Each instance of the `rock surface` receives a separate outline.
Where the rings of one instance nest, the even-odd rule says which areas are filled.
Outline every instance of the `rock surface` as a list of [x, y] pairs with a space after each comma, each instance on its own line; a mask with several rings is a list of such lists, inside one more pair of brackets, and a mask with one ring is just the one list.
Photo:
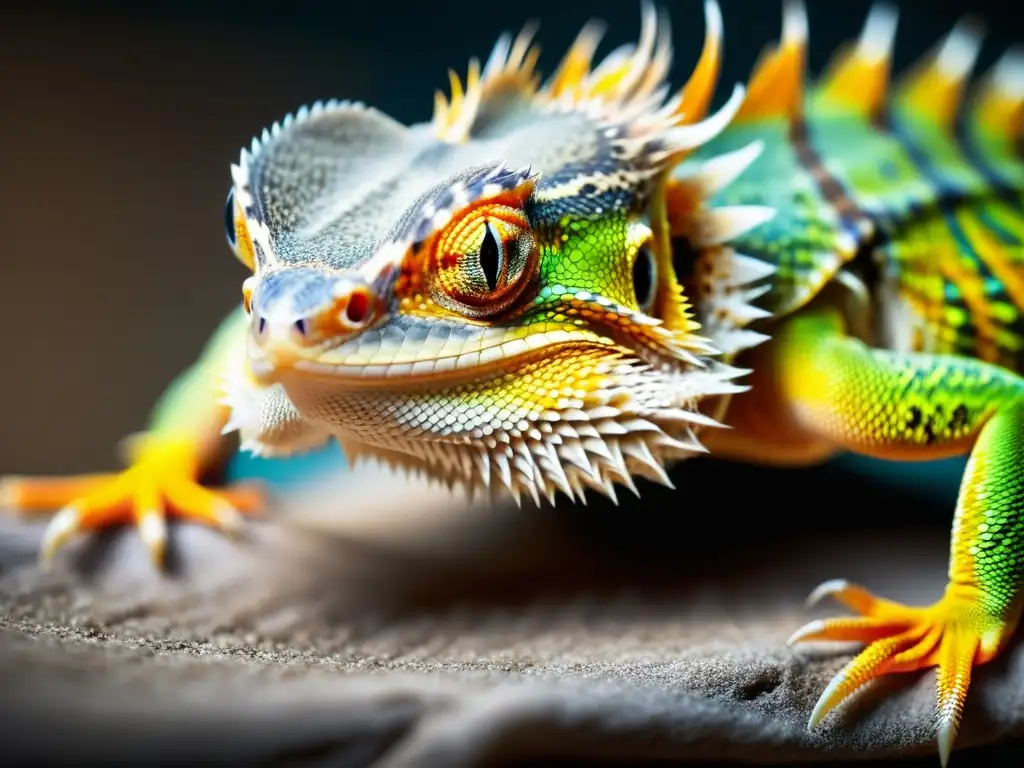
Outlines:
[[[134, 531], [120, 530], [71, 544], [53, 569], [34, 564], [42, 523], [4, 519], [0, 525], [0, 706], [5, 756], [137, 761], [144, 758], [394, 766], [518, 764], [533, 759], [731, 759], [762, 763], [933, 755], [934, 673], [910, 675], [883, 682], [808, 735], [805, 720], [830, 677], [849, 659], [849, 646], [785, 647], [787, 636], [804, 622], [834, 607], [804, 608], [804, 595], [824, 578], [846, 576], [903, 601], [930, 602], [943, 589], [947, 543], [941, 524], [899, 531], [793, 532], [770, 537], [781, 526], [698, 517], [678, 506], [710, 500], [651, 492], [643, 505], [617, 510], [598, 504], [570, 511], [479, 509], [413, 484], [371, 476], [363, 485], [318, 488], [319, 500], [294, 499], [271, 520], [254, 521], [242, 542], [193, 526], [174, 526], [170, 574], [154, 572]], [[964, 748], [1024, 738], [1024, 650], [1018, 642], [1002, 658], [977, 671], [958, 744]], [[862, 483], [846, 478], [847, 494], [863, 493]], [[789, 474], [770, 493], [802, 479]]]

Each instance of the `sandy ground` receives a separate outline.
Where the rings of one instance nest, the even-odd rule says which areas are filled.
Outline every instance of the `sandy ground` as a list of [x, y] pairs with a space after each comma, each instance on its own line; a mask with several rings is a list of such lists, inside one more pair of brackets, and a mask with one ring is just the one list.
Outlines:
[[[947, 545], [941, 526], [828, 535], [789, 529], [784, 536], [761, 536], [777, 524], [742, 531], [734, 521], [703, 520], [720, 534], [673, 541], [661, 504], [681, 504], [677, 496], [652, 494], [643, 511], [597, 506], [570, 511], [470, 508], [438, 491], [372, 476], [364, 483], [318, 489], [318, 499], [293, 500], [269, 520], [254, 522], [241, 542], [192, 526], [174, 527], [169, 574], [153, 571], [134, 532], [124, 529], [72, 544], [51, 570], [34, 564], [42, 524], [6, 519], [0, 525], [0, 716], [6, 755], [103, 760], [224, 760], [259, 763], [397, 766], [518, 764], [531, 760], [732, 759], [763, 763], [933, 755], [934, 673], [885, 680], [808, 735], [805, 721], [827, 680], [850, 658], [848, 646], [787, 648], [784, 641], [796, 626], [836, 609], [803, 607], [804, 595], [821, 580], [842, 575], [909, 602], [929, 602], [942, 591]], [[1024, 651], [1018, 642], [1003, 658], [977, 671], [959, 745], [970, 747], [1024, 738]]]

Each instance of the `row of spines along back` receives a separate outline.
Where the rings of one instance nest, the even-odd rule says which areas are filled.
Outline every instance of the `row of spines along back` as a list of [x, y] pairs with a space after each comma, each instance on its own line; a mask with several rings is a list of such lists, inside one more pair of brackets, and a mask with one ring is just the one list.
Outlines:
[[[733, 242], [736, 249], [778, 268], [767, 302], [777, 310], [793, 309], [811, 297], [819, 284], [866, 247], [881, 248], [901, 276], [902, 292], [929, 315], [955, 310], [975, 325], [992, 354], [973, 352], [988, 360], [1024, 360], [1024, 162], [1020, 148], [1024, 107], [1024, 49], [1010, 49], [983, 75], [970, 84], [983, 39], [980, 23], [966, 18], [896, 80], [891, 70], [898, 14], [887, 2], [874, 5], [859, 38], [844, 45], [813, 84], [806, 83], [807, 17], [802, 2], [790, 0], [784, 6], [782, 39], [763, 54], [750, 77], [745, 103], [727, 130], [700, 151], [712, 155], [757, 138], [765, 148], [760, 170], [752, 167], [743, 194], [752, 194], [779, 209], [775, 222]], [[799, 199], [786, 193], [806, 173], [818, 193]], [[967, 336], [965, 328], [939, 317], [935, 326], [951, 337]], [[793, 247], [782, 247], [772, 239], [790, 240]]]
[[984, 40], [980, 23], [967, 17], [894, 83], [892, 75], [892, 54], [896, 37], [897, 11], [886, 2], [872, 7], [859, 39], [846, 43], [834, 56], [823, 75], [809, 89], [806, 84], [807, 16], [802, 1], [788, 0], [784, 3], [782, 40], [763, 54], [749, 80], [746, 101], [734, 120], [732, 131], [756, 128], [770, 142], [770, 123], [775, 123], [789, 139], [810, 142], [814, 154], [862, 211], [875, 216], [898, 216], [905, 207], [917, 208], [937, 199], [1001, 193], [1017, 196], [1024, 188], [1024, 161], [1022, 155], [1024, 120], [1024, 48], [1011, 48], [971, 86], [969, 82]]

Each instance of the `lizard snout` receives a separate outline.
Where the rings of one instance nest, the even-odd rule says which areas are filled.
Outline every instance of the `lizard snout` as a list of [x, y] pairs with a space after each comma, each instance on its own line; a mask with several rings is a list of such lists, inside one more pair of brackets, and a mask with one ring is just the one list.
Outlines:
[[279, 269], [262, 275], [253, 290], [249, 306], [252, 338], [269, 364], [276, 366], [293, 362], [315, 354], [324, 348], [340, 343], [367, 328], [378, 315], [379, 302], [373, 290], [359, 276], [305, 267]]

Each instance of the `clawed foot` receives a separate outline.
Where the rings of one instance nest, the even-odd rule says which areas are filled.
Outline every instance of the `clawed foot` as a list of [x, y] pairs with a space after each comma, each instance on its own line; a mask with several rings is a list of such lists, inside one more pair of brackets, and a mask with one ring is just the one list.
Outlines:
[[959, 725], [973, 666], [994, 658], [1013, 629], [1004, 622], [989, 615], [982, 606], [978, 590], [952, 584], [941, 599], [930, 607], [911, 607], [877, 597], [862, 587], [839, 580], [824, 582], [807, 599], [811, 605], [828, 596], [860, 615], [812, 621], [793, 634], [788, 644], [816, 640], [865, 642], [869, 645], [833, 678], [814, 708], [807, 727], [813, 729], [843, 700], [872, 680], [889, 673], [908, 672], [937, 666], [937, 736], [942, 766], [947, 765]]
[[166, 516], [171, 515], [216, 527], [228, 533], [238, 532], [243, 525], [242, 514], [262, 507], [263, 497], [257, 489], [240, 487], [216, 490], [204, 487], [197, 482], [198, 468], [193, 445], [181, 442], [151, 441], [135, 453], [131, 466], [121, 473], [64, 477], [5, 478], [0, 484], [0, 505], [26, 512], [59, 510], [46, 529], [40, 554], [44, 562], [50, 561], [59, 548], [77, 532], [101, 528], [112, 524], [133, 521], [157, 566], [162, 566], [166, 544]]

